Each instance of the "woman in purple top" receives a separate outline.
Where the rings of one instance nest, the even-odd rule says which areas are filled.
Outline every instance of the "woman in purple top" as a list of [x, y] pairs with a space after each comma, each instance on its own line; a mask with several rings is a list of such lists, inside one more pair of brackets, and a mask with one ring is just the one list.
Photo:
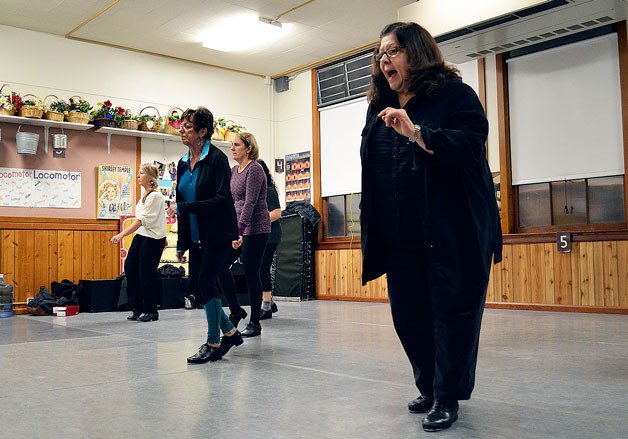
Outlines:
[[[233, 241], [234, 252], [231, 263], [241, 254], [241, 259], [245, 274], [247, 286], [250, 298], [251, 312], [250, 322], [241, 333], [242, 337], [253, 337], [261, 334], [260, 315], [262, 300], [262, 284], [260, 274], [260, 267], [271, 227], [266, 200], [267, 185], [266, 176], [262, 168], [257, 161], [259, 154], [259, 149], [253, 135], [244, 131], [236, 135], [231, 148], [233, 159], [239, 164], [231, 169], [231, 190], [237, 215], [239, 236], [238, 240]], [[242, 309], [238, 301], [235, 289], [235, 284], [228, 264], [220, 272], [220, 283], [230, 308], [231, 314], [229, 318], [236, 327], [240, 320], [248, 314]]]

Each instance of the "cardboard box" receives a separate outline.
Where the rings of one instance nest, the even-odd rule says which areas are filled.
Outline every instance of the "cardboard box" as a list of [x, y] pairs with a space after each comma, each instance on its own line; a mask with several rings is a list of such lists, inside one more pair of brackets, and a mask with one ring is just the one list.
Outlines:
[[63, 317], [75, 315], [79, 313], [79, 306], [77, 305], [67, 305], [69, 306], [65, 306], [53, 307], [53, 316], [59, 317]]

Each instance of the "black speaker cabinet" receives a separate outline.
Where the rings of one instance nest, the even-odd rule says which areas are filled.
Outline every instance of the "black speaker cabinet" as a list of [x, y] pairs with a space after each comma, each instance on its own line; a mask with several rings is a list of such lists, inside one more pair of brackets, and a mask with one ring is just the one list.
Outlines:
[[188, 277], [181, 278], [173, 277], [171, 278], [157, 278], [156, 285], [157, 285], [156, 289], [158, 304], [160, 309], [171, 309], [184, 308], [185, 302], [185, 298], [188, 294]]
[[82, 288], [79, 294], [79, 298], [80, 312], [110, 312], [116, 310], [120, 293], [121, 280], [79, 280], [79, 284]]

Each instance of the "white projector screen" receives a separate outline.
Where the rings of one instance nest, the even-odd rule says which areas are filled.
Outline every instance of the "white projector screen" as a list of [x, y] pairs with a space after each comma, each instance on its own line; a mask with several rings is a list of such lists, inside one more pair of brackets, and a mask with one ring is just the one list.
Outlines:
[[323, 197], [348, 194], [361, 192], [361, 167], [359, 151], [361, 142], [361, 133], [365, 123], [368, 105], [365, 98], [360, 98], [320, 109], [320, 144], [321, 166], [321, 193]]
[[624, 169], [617, 34], [612, 34], [515, 58], [508, 60], [508, 72], [512, 181], [514, 185], [624, 174]]

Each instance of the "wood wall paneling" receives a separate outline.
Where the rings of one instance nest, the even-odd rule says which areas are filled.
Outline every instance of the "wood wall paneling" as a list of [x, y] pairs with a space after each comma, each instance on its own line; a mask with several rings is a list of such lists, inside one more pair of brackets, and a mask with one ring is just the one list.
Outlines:
[[[594, 241], [590, 242], [572, 242], [572, 253], [558, 253], [555, 243], [543, 242], [534, 243], [526, 242], [504, 245], [503, 262], [492, 267], [487, 294], [487, 306], [504, 308], [556, 310], [586, 312], [628, 313], [628, 241]], [[385, 275], [361, 287], [361, 252], [356, 249], [316, 250], [315, 266], [317, 298], [334, 300], [387, 301], [387, 289]]]

